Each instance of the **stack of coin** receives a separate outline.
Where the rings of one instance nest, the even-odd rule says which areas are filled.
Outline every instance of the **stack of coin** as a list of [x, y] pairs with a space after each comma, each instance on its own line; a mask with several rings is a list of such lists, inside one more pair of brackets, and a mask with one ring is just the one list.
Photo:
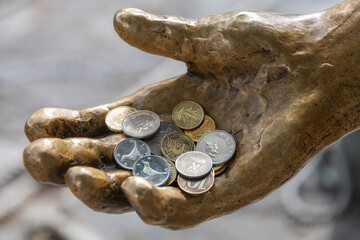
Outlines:
[[108, 112], [107, 116], [106, 114], [105, 122], [107, 126], [111, 131], [116, 132], [122, 132], [122, 123], [125, 117], [131, 113], [136, 111], [136, 109], [131, 107], [125, 106], [120, 106], [122, 107], [118, 107]]
[[146, 178], [156, 186], [170, 185], [174, 183], [176, 179], [179, 187], [184, 191], [193, 195], [198, 195], [209, 191], [213, 185], [215, 180], [215, 176], [222, 173], [227, 168], [227, 163], [235, 153], [236, 145], [234, 138], [228, 132], [220, 130], [215, 130], [215, 123], [210, 116], [204, 114], [203, 108], [197, 103], [190, 101], [185, 101], [178, 104], [174, 109], [172, 113], [173, 122], [160, 121], [159, 117], [156, 113], [145, 110], [137, 110], [133, 108], [124, 106], [114, 109], [108, 113], [105, 120], [106, 124], [111, 131], [118, 132], [124, 132], [129, 138], [122, 141], [114, 148], [114, 158], [120, 167], [128, 170], [132, 170], [134, 176], [140, 176]]
[[175, 165], [179, 173], [178, 180], [178, 184], [181, 189], [186, 192], [194, 195], [201, 194], [208, 191], [213, 186], [214, 182], [214, 171], [212, 168], [213, 164], [211, 158], [206, 154], [202, 152], [196, 151], [192, 151], [181, 154], [176, 160]]

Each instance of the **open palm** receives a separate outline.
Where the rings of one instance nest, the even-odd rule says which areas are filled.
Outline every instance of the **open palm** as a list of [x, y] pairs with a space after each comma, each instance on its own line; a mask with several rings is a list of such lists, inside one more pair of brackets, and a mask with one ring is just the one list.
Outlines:
[[[350, 55], [351, 52], [360, 52], [358, 41], [360, 33], [352, 30], [359, 29], [360, 22], [359, 3], [353, 0], [348, 0], [325, 12], [300, 16], [250, 12], [233, 12], [191, 20], [175, 17], [152, 15], [137, 9], [122, 9], [117, 12], [114, 19], [115, 28], [119, 35], [130, 44], [142, 50], [185, 62], [189, 70], [185, 75], [147, 86], [131, 95], [117, 101], [93, 108], [76, 111], [64, 109], [42, 109], [34, 113], [26, 122], [25, 131], [31, 143], [24, 151], [24, 164], [35, 180], [45, 183], [68, 186], [75, 195], [93, 210], [109, 213], [122, 213], [134, 210], [147, 223], [173, 229], [191, 227], [209, 219], [230, 213], [267, 195], [297, 173], [311, 157], [328, 145], [357, 128], [360, 122], [360, 90], [354, 79], [360, 78], [358, 67], [359, 55]], [[236, 154], [224, 174], [217, 177], [213, 188], [207, 193], [200, 196], [191, 196], [173, 187], [155, 187], [148, 181], [139, 177], [134, 177], [127, 171], [113, 168], [113, 149], [118, 142], [126, 137], [122, 134], [112, 134], [107, 132], [104, 119], [108, 111], [119, 106], [127, 106], [154, 111], [164, 119], [168, 119], [174, 107], [184, 100], [196, 101], [216, 121], [217, 128], [230, 132], [236, 140], [237, 145]], [[347, 59], [347, 64], [343, 64], [343, 59]]]

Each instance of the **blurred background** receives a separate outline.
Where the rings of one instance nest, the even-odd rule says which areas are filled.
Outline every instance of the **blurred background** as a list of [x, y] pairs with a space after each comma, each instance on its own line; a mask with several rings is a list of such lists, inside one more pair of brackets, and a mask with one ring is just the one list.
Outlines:
[[135, 7], [156, 14], [178, 15], [192, 18], [234, 10], [268, 11], [295, 14], [307, 13], [324, 9], [337, 4], [341, 0], [221, 0], [186, 0], [180, 1], [158, 0], [85, 0], [0, 0], [0, 199], [0, 240], [43, 240], [158, 239], [278, 239], [317, 239], [360, 239], [360, 197], [360, 134], [356, 132], [346, 137], [315, 157], [296, 177], [263, 200], [227, 216], [204, 223], [193, 229], [174, 232], [144, 224], [135, 213], [120, 215], [109, 215], [93, 212], [72, 195], [67, 188], [54, 187], [36, 183], [25, 171], [22, 161], [22, 149], [29, 143], [22, 131], [26, 120], [37, 108], [54, 107], [81, 109], [105, 103], [124, 96], [147, 84], [182, 74], [187, 70], [183, 63], [144, 53], [128, 45], [117, 37], [112, 25], [113, 14], [120, 8]]

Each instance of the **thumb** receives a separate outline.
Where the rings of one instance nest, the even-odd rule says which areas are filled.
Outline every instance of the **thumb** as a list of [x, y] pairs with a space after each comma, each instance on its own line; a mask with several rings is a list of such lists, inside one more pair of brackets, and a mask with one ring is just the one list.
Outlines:
[[130, 8], [126, 9], [121, 9], [117, 11], [114, 17], [114, 26], [116, 31], [121, 38], [129, 44], [146, 52], [163, 56], [186, 62], [191, 60], [189, 57], [190, 45], [186, 43], [190, 38], [189, 36], [191, 29], [195, 27], [195, 21], [173, 16], [159, 16], [147, 13], [138, 9]]

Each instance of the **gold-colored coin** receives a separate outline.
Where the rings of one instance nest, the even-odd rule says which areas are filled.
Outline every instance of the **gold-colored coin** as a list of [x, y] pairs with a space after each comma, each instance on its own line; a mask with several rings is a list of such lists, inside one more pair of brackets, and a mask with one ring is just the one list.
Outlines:
[[191, 179], [185, 178], [180, 175], [178, 175], [178, 177], [177, 181], [180, 188], [181, 189], [186, 192], [193, 195], [199, 195], [204, 193], [210, 190], [214, 184], [215, 178], [215, 174], [213, 168], [211, 171], [206, 177], [198, 179]]
[[177, 157], [186, 152], [195, 150], [195, 145], [191, 138], [182, 133], [177, 132], [173, 132], [164, 136], [160, 143], [161, 153], [162, 151], [163, 157], [164, 156], [174, 162], [176, 161]]
[[207, 115], [206, 116], [205, 114], [204, 119], [200, 126], [194, 129], [189, 130], [185, 130], [184, 133], [189, 136], [192, 140], [196, 142], [206, 133], [215, 130], [215, 123], [213, 119]]
[[173, 110], [172, 114], [172, 118], [175, 124], [179, 127], [183, 129], [193, 129], [197, 127], [203, 122], [204, 116], [204, 112], [201, 106], [197, 103], [190, 101], [186, 101], [179, 103]]
[[222, 173], [227, 167], [227, 163], [224, 163], [219, 165], [213, 166], [213, 167], [216, 176]]
[[172, 184], [176, 179], [177, 175], [177, 171], [175, 166], [173, 162], [168, 159], [165, 158], [165, 159], [168, 163], [171, 169], [171, 174], [169, 179], [165, 185], [169, 185], [168, 186]]
[[125, 117], [134, 112], [137, 111], [135, 108], [127, 106], [120, 106], [108, 112], [105, 119], [105, 122], [107, 126], [111, 131], [116, 132], [122, 132], [122, 123]]

